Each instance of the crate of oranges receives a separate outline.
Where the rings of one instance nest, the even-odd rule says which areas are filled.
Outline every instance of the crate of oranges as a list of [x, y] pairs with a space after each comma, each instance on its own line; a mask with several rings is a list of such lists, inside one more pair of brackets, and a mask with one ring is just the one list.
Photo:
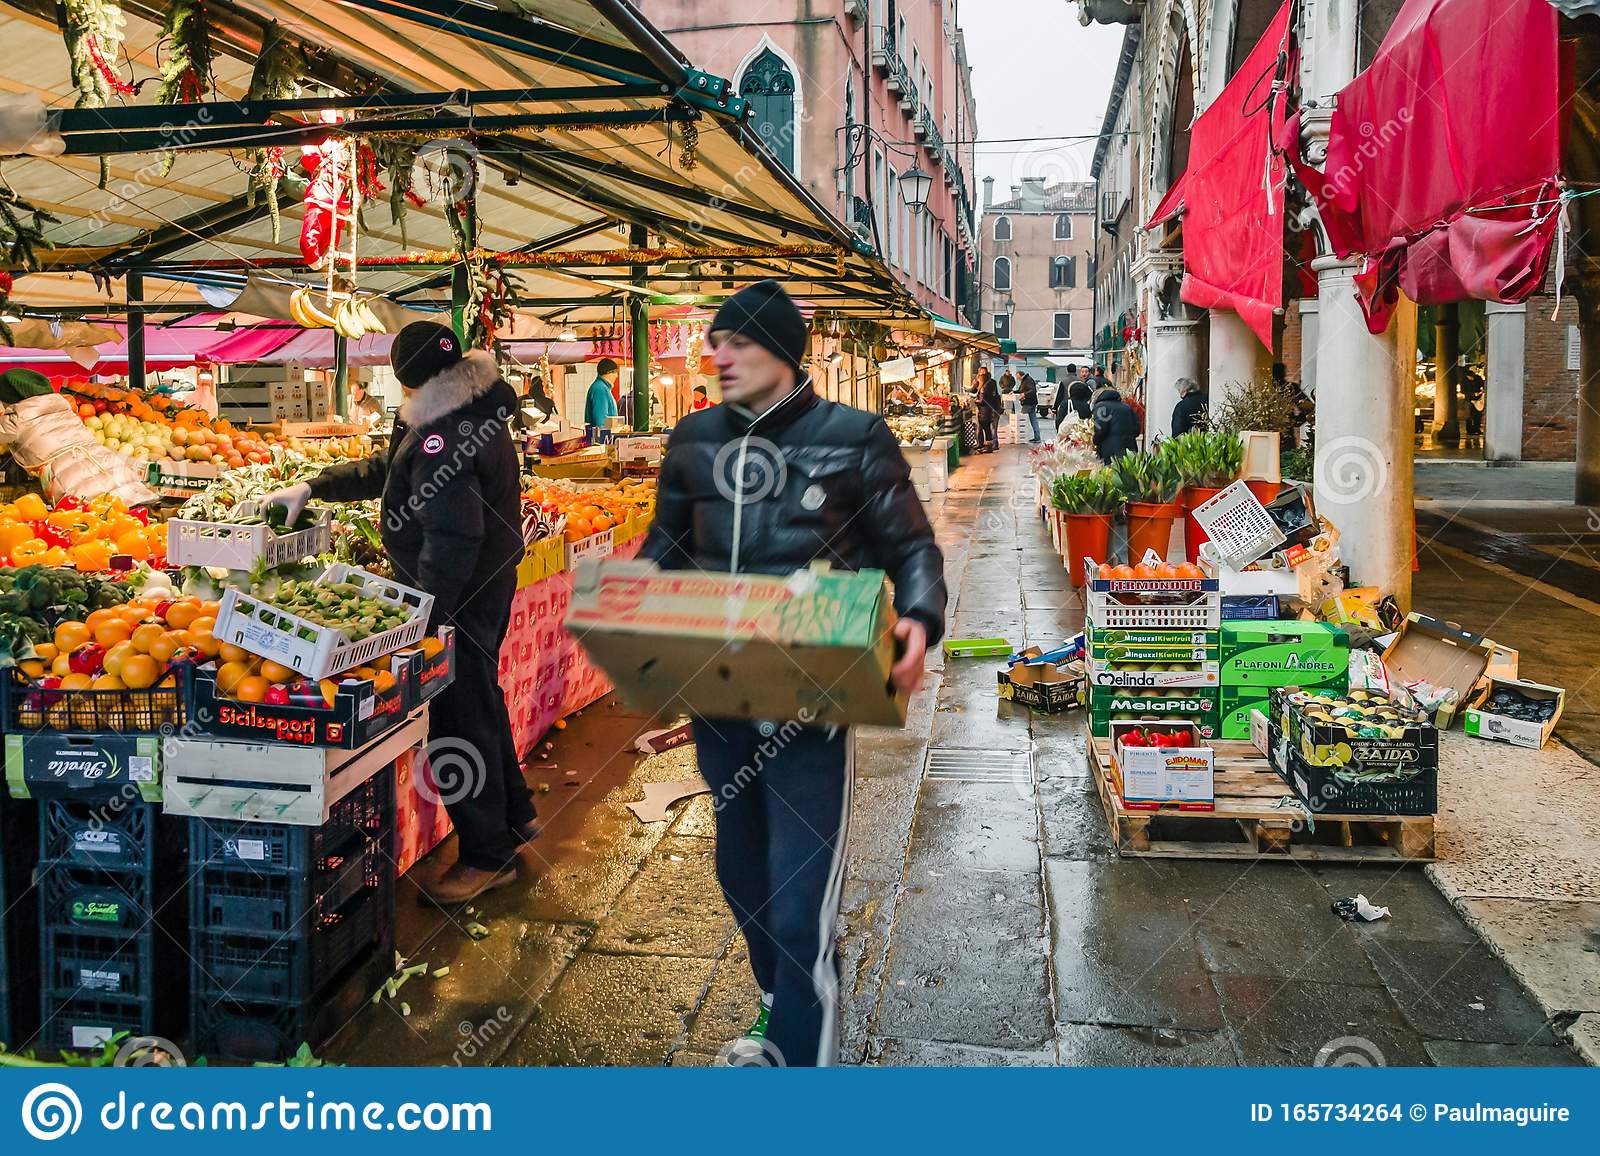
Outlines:
[[49, 642], [34, 645], [34, 656], [18, 662], [11, 681], [3, 685], [5, 697], [0, 713], [7, 733], [23, 733], [47, 730], [62, 732], [158, 733], [182, 727], [185, 715], [184, 674], [191, 665], [215, 654], [220, 646], [211, 632], [218, 604], [194, 598], [175, 599], [153, 593], [116, 606], [95, 610], [84, 619], [59, 621]]
[[414, 684], [422, 651], [385, 656], [323, 679], [311, 679], [272, 659], [224, 642], [215, 661], [198, 666], [191, 674], [187, 733], [295, 746], [359, 749], [403, 723], [420, 698]]

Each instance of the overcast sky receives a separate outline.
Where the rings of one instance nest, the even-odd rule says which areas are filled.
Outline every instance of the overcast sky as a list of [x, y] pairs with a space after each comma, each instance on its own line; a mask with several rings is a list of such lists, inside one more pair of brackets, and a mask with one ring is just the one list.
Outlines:
[[1009, 187], [1027, 176], [1044, 176], [1051, 184], [1064, 180], [1089, 180], [1094, 142], [1051, 141], [998, 143], [1006, 138], [1099, 134], [1125, 31], [1121, 25], [1080, 25], [1077, 5], [1066, 0], [958, 0], [957, 21], [965, 33], [978, 114], [977, 193], [981, 207], [983, 177], [994, 177], [996, 200], [1009, 196]]

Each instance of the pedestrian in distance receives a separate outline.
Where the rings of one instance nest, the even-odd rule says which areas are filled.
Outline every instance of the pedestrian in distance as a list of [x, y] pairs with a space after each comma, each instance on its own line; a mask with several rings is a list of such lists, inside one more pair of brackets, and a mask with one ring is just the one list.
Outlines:
[[998, 450], [998, 423], [1004, 407], [1001, 385], [989, 376], [984, 382], [980, 398], [979, 414], [980, 418], [980, 442], [984, 451], [993, 452]]
[[500, 651], [510, 620], [518, 566], [524, 553], [518, 461], [508, 425], [520, 402], [487, 351], [465, 352], [451, 328], [420, 320], [404, 327], [391, 344], [391, 365], [406, 394], [386, 452], [329, 467], [309, 481], [266, 495], [261, 506], [283, 505], [292, 525], [311, 498], [338, 503], [381, 498], [381, 537], [398, 581], [434, 596], [429, 631], [448, 623], [456, 628], [456, 677], [431, 703], [428, 757], [436, 773], [459, 772], [463, 797], [446, 805], [458, 837], [458, 862], [421, 890], [441, 904], [458, 904], [515, 881], [516, 852], [537, 835], [535, 809], [520, 766], [498, 673]]
[[1133, 411], [1114, 388], [1103, 389], [1095, 398], [1093, 406], [1094, 445], [1103, 463], [1108, 465], [1125, 453], [1137, 451], [1140, 434], [1140, 428]]
[[596, 366], [596, 379], [590, 386], [586, 396], [584, 424], [597, 432], [605, 429], [609, 420], [619, 413], [615, 392], [619, 385], [620, 373], [618, 363], [610, 358], [603, 358]]
[[1086, 365], [1077, 367], [1077, 376], [1070, 380], [1068, 391], [1069, 403], [1074, 416], [1079, 419], [1086, 419], [1092, 417], [1092, 401], [1095, 395], [1095, 391], [1090, 381], [1090, 368]]
[[1077, 368], [1074, 363], [1069, 363], [1065, 368], [1064, 378], [1058, 385], [1051, 416], [1052, 423], [1059, 428], [1063, 421], [1076, 416], [1069, 389], [1070, 384], [1076, 380]]
[[692, 392], [691, 412], [697, 412], [709, 408], [713, 403], [709, 400], [707, 388], [702, 385], [695, 385]]
[[1205, 426], [1207, 401], [1197, 380], [1185, 377], [1177, 380], [1176, 387], [1179, 397], [1172, 414], [1171, 433], [1175, 437]]
[[[709, 327], [708, 342], [721, 385], [723, 404], [686, 417], [672, 433], [660, 480], [655, 518], [640, 553], [665, 569], [788, 574], [821, 559], [844, 568], [881, 568], [893, 582], [898, 652], [890, 679], [900, 691], [915, 691], [922, 681], [925, 653], [943, 634], [946, 599], [942, 558], [897, 440], [881, 417], [819, 397], [802, 365], [807, 347], [806, 322], [783, 288], [770, 279], [745, 288], [725, 301]], [[750, 1032], [731, 1049], [730, 1063], [763, 1063], [769, 1050], [786, 1066], [830, 1065], [837, 1059], [840, 986], [834, 941], [850, 816], [854, 740], [849, 729], [784, 723], [777, 733], [794, 736], [781, 745], [770, 742], [775, 723], [698, 716], [692, 720], [699, 766], [717, 804], [715, 860], [719, 883], [748, 945], [751, 968], [763, 994]], [[727, 470], [729, 461], [759, 459], [761, 468]]]
[[1024, 373], [1022, 377], [1021, 392], [1021, 406], [1030, 424], [1032, 432], [1032, 444], [1038, 444], [1041, 440], [1038, 416], [1038, 393], [1037, 384], [1030, 374]]

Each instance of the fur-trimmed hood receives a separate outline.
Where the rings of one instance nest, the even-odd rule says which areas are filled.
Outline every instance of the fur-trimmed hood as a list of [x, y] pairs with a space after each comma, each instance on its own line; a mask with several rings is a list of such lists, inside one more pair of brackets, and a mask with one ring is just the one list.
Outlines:
[[[501, 382], [501, 376], [492, 354], [482, 350], [469, 351], [456, 365], [436, 375], [404, 402], [399, 411], [400, 419], [410, 428], [423, 428], [465, 408], [491, 391], [496, 384]], [[508, 384], [505, 392], [512, 392]]]

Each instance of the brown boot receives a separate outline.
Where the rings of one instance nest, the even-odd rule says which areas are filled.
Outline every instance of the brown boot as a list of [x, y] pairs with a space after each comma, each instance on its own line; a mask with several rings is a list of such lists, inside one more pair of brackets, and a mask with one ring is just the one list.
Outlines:
[[485, 892], [510, 885], [516, 880], [516, 870], [510, 867], [494, 872], [479, 869], [458, 862], [447, 870], [433, 882], [422, 884], [420, 899], [446, 905], [454, 905], [471, 901]]

